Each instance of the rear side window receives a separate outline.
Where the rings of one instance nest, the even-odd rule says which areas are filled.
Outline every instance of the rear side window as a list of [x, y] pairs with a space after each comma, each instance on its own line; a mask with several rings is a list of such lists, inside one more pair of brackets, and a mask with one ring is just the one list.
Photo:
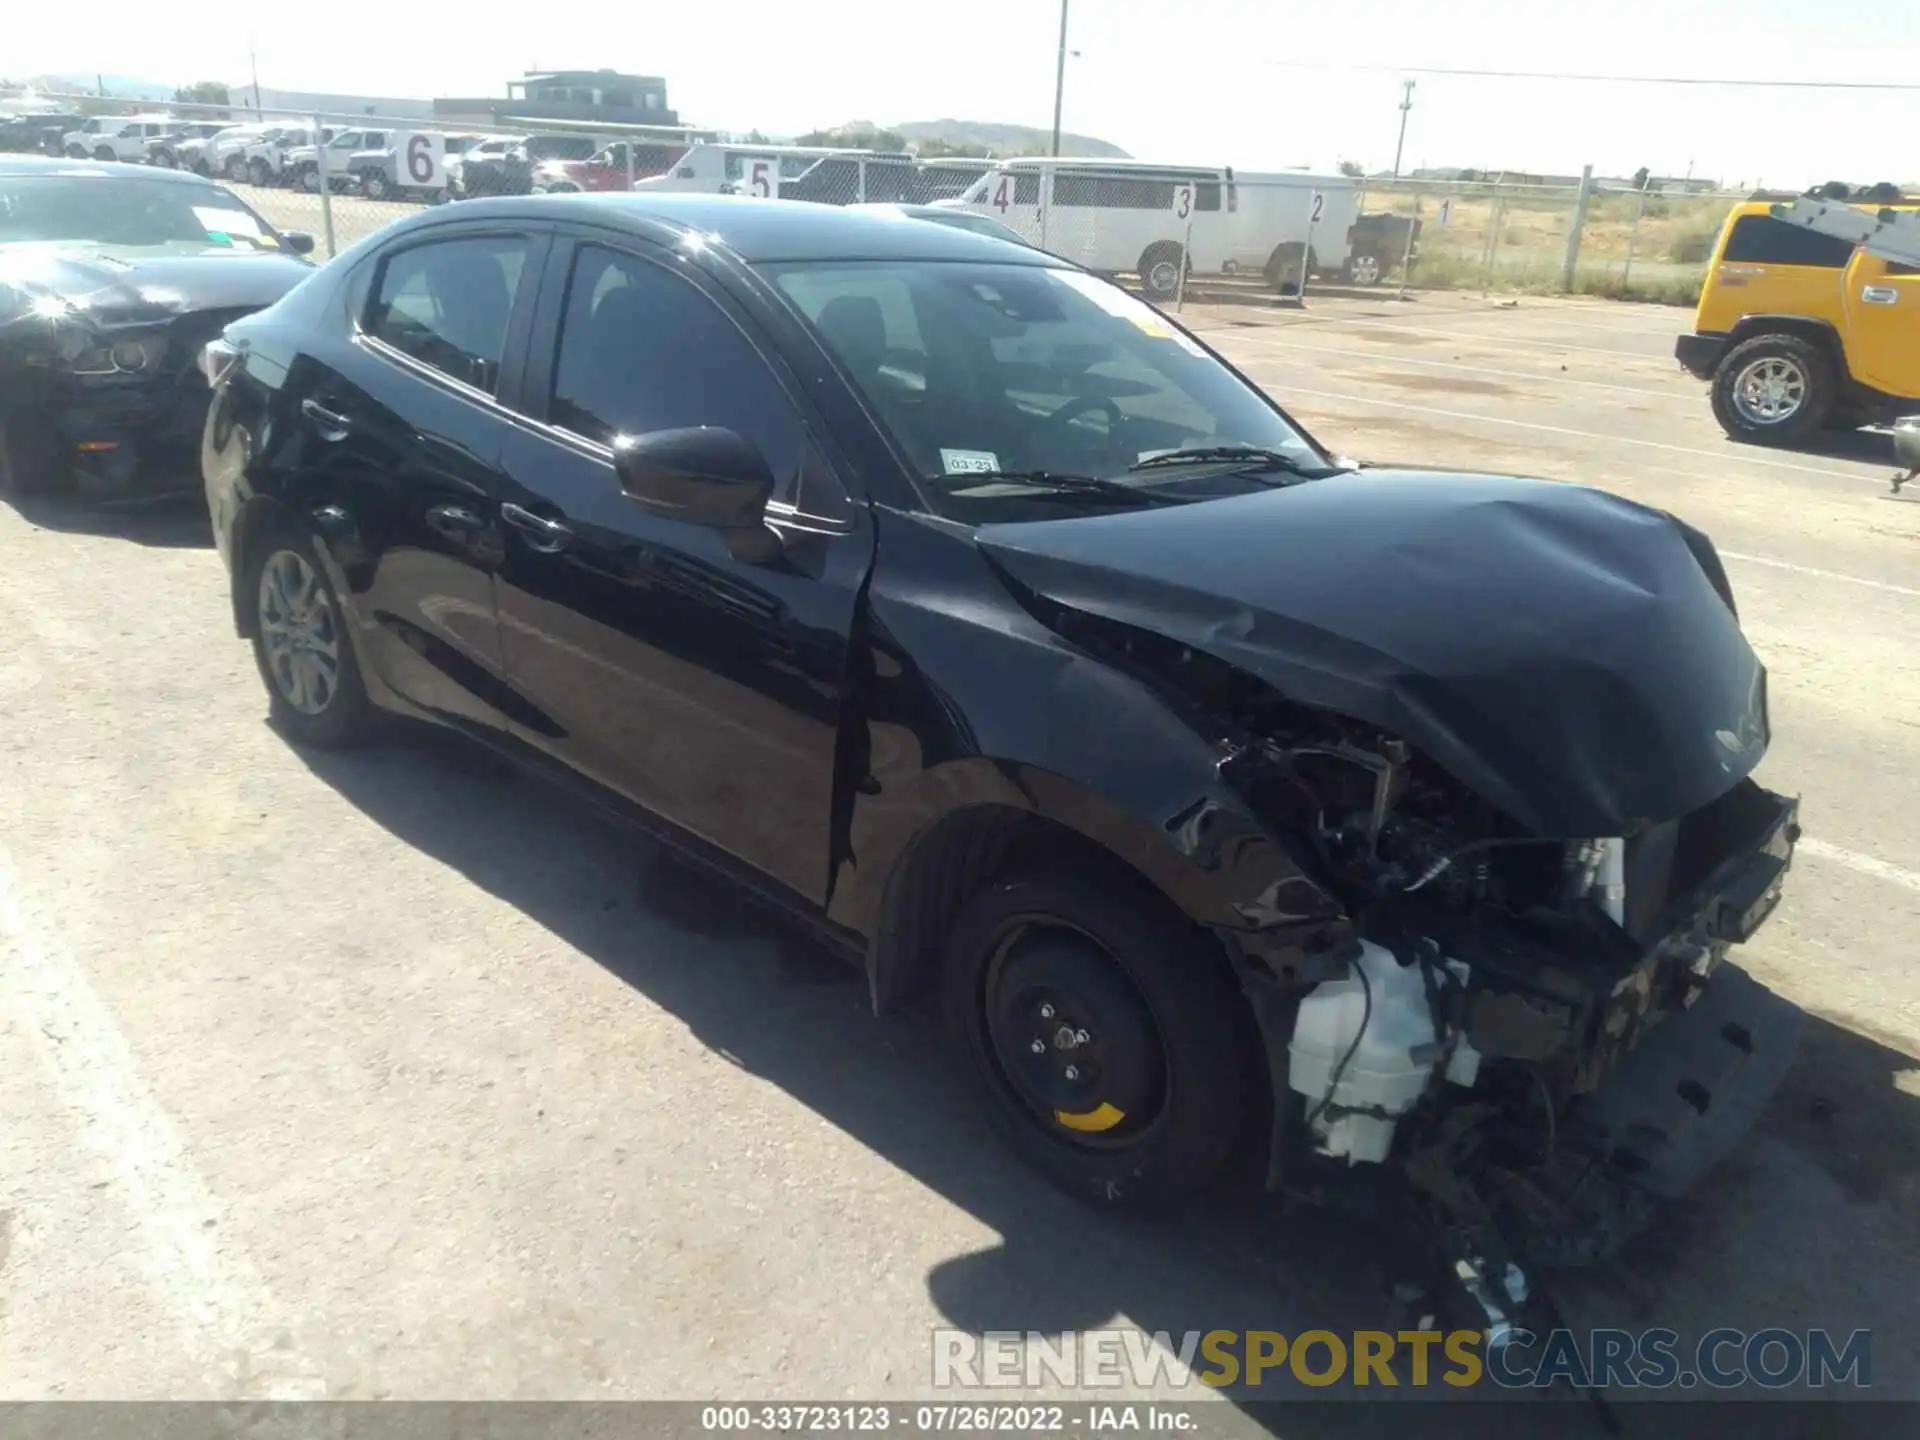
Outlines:
[[365, 331], [401, 352], [465, 384], [494, 394], [510, 319], [526, 265], [530, 242], [519, 236], [482, 236], [433, 242], [398, 251], [385, 262], [366, 318]]
[[1849, 242], [1764, 215], [1746, 215], [1736, 221], [1722, 257], [1725, 262], [1736, 263], [1788, 265], [1835, 269], [1844, 268], [1850, 261], [1855, 247]]

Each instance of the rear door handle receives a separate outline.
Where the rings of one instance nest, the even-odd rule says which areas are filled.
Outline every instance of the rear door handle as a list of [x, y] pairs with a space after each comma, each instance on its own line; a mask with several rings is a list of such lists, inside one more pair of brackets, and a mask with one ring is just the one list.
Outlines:
[[313, 423], [321, 439], [331, 442], [336, 442], [346, 439], [351, 430], [351, 423], [346, 417], [324, 407], [309, 397], [301, 402], [302, 414]]
[[465, 506], [450, 504], [431, 506], [426, 513], [428, 524], [435, 531], [449, 538], [465, 540], [487, 528], [486, 521], [478, 514]]
[[527, 543], [533, 548], [544, 553], [552, 553], [563, 549], [573, 538], [572, 531], [561, 522], [535, 513], [511, 502], [503, 502], [500, 507], [501, 518], [528, 537]]

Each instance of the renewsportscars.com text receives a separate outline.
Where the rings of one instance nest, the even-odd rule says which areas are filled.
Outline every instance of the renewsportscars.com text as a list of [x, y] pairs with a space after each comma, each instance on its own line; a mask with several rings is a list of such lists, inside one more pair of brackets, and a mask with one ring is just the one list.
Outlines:
[[1515, 1332], [1514, 1344], [1489, 1354], [1479, 1331], [1304, 1331], [1290, 1336], [1276, 1331], [1143, 1332], [1129, 1329], [1094, 1330], [1055, 1336], [1037, 1332], [934, 1331], [932, 1381], [937, 1388], [1100, 1388], [1309, 1386], [1542, 1388], [1563, 1382], [1600, 1389], [1871, 1387], [1871, 1332], [1774, 1329], [1715, 1328], [1688, 1344], [1672, 1329]]

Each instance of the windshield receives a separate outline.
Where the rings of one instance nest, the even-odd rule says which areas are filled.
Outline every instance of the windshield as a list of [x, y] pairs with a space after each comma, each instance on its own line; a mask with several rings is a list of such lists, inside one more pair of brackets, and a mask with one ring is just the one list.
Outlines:
[[229, 193], [211, 185], [154, 180], [39, 174], [0, 176], [0, 245], [47, 242], [126, 248], [166, 248], [193, 254], [212, 248], [281, 250], [273, 230]]
[[924, 482], [921, 488], [936, 512], [971, 523], [1040, 517], [1072, 510], [1211, 498], [1334, 471], [1333, 463], [1266, 400], [1153, 309], [1104, 281], [1077, 271], [997, 264], [862, 261], [770, 266], [776, 284], [811, 324]]

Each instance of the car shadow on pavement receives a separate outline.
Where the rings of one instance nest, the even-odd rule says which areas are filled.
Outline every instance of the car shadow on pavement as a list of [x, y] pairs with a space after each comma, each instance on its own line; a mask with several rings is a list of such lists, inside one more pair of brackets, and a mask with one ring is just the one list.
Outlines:
[[[930, 1017], [873, 1018], [861, 974], [714, 879], [567, 794], [471, 743], [404, 724], [376, 745], [352, 753], [301, 753], [311, 771], [384, 829], [498, 897], [683, 1021], [707, 1046], [782, 1090], [999, 1234], [997, 1245], [938, 1261], [925, 1277], [930, 1298], [947, 1323], [962, 1331], [1066, 1332], [1119, 1324], [1151, 1332], [1395, 1330], [1415, 1323], [1390, 1304], [1379, 1233], [1314, 1208], [1282, 1209], [1243, 1174], [1172, 1221], [1116, 1219], [1059, 1194], [995, 1142]], [[1555, 1288], [1573, 1326], [1671, 1326], [1686, 1334], [1717, 1325], [1869, 1327], [1886, 1336], [1917, 1334], [1920, 1305], [1904, 1282], [1911, 1255], [1871, 1279], [1844, 1261], [1851, 1206], [1892, 1206], [1912, 1233], [1920, 1152], [1920, 1109], [1892, 1081], [1920, 1061], [1814, 1018], [1801, 1064], [1744, 1154], [1612, 1269]], [[1379, 1392], [1272, 1387], [1223, 1391], [1250, 1426], [1293, 1436], [1433, 1433], [1429, 1405], [1355, 1405]], [[1552, 1433], [1591, 1434], [1582, 1412], [1559, 1411]], [[933, 1395], [931, 1335], [923, 1394]], [[1875, 1381], [1912, 1384], [1883, 1366]]]
[[205, 499], [197, 494], [175, 494], [141, 501], [87, 506], [71, 498], [33, 495], [11, 497], [8, 502], [20, 517], [39, 529], [61, 533], [94, 535], [120, 539], [155, 548], [212, 548], [214, 539]]

